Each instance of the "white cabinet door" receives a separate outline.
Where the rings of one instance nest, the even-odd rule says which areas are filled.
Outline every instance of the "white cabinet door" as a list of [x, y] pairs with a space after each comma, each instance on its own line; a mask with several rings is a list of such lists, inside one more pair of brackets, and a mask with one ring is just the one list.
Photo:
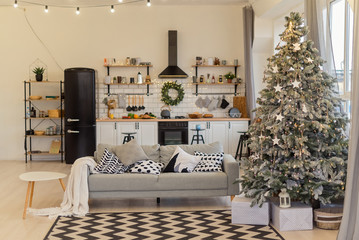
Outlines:
[[97, 122], [96, 126], [97, 138], [97, 144], [101, 144], [99, 143], [106, 144], [115, 145], [116, 143], [116, 123], [114, 122]]
[[137, 131], [138, 143], [142, 145], [153, 145], [158, 143], [158, 126], [157, 122], [139, 122]]
[[208, 138], [209, 136], [209, 141], [208, 143], [216, 142], [219, 141], [223, 146], [224, 152], [227, 153], [228, 153], [228, 134], [229, 122], [225, 121], [213, 121], [209, 122], [209, 131]]
[[116, 136], [117, 142], [116, 140], [117, 145], [119, 145], [123, 144], [123, 140], [126, 135], [122, 133], [128, 133], [132, 132], [133, 134], [134, 132], [137, 134], [132, 135], [137, 141], [140, 145], [139, 138], [138, 127], [138, 123], [136, 122], [119, 122], [118, 121], [116, 130], [117, 138]]
[[[191, 120], [188, 124], [188, 144], [192, 144], [191, 143], [193, 136], [197, 134], [197, 132], [191, 129], [196, 129], [196, 125], [200, 125], [202, 130], [203, 129], [205, 130], [198, 133], [201, 134], [203, 137], [205, 144], [207, 144], [209, 143], [208, 134], [208, 122], [193, 121], [192, 123]], [[197, 144], [197, 141], [194, 141], [193, 144]], [[199, 143], [202, 144], [203, 144], [201, 140]]]
[[[248, 121], [232, 121], [230, 122], [229, 123], [229, 154], [232, 154], [230, 155], [235, 156], [237, 147], [239, 142], [239, 136], [248, 131]], [[241, 132], [243, 133], [238, 133]], [[247, 149], [242, 149], [245, 150]]]

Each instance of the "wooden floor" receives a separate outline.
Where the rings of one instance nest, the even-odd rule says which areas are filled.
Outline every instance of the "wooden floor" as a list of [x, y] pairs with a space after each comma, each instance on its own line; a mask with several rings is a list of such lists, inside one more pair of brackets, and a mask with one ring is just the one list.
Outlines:
[[[0, 161], [0, 190], [0, 239], [33, 240], [43, 239], [53, 223], [54, 219], [29, 215], [23, 220], [22, 215], [27, 187], [27, 183], [20, 180], [18, 176], [23, 172], [32, 171], [55, 171], [70, 174], [71, 166], [63, 163], [55, 162], [36, 161], [26, 164], [22, 161]], [[136, 212], [146, 211], [191, 210], [224, 209], [230, 209], [230, 202], [229, 197], [215, 197], [211, 198], [162, 198], [159, 207], [156, 203], [156, 199], [151, 198], [143, 199], [98, 200], [94, 200], [90, 201], [90, 212], [121, 212], [125, 211]], [[59, 181], [40, 182], [36, 183], [33, 198], [33, 208], [42, 208], [59, 206], [62, 200], [63, 192]], [[318, 240], [322, 239], [329, 240], [336, 240], [337, 231], [328, 231], [317, 229], [310, 231], [302, 231], [280, 232], [286, 240]], [[64, 182], [67, 183], [67, 177]]]

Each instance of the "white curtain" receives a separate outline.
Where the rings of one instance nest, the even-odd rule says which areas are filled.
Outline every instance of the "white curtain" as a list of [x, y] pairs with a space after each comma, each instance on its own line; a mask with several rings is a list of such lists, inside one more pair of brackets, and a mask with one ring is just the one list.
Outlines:
[[359, 91], [359, 2], [354, 0], [354, 28], [353, 51], [353, 61], [352, 84], [351, 100], [352, 104], [351, 109], [352, 114], [351, 117], [351, 127], [350, 134], [349, 151], [347, 175], [346, 190], [344, 204], [344, 212], [342, 221], [337, 238], [339, 240], [354, 240], [359, 239], [359, 162]]

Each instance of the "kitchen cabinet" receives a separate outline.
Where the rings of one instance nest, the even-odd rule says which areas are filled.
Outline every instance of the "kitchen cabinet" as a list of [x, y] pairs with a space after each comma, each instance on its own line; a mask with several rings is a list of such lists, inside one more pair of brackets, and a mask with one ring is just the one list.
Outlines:
[[217, 141], [221, 143], [223, 147], [224, 152], [227, 153], [228, 153], [228, 144], [229, 140], [228, 138], [229, 126], [229, 122], [225, 121], [212, 121], [214, 122], [209, 122], [208, 135], [209, 140], [210, 138], [210, 142], [217, 142]]
[[134, 132], [137, 133], [133, 135], [137, 142], [141, 145], [153, 145], [158, 143], [158, 127], [157, 122], [97, 122], [97, 144], [101, 143], [115, 145], [122, 145], [124, 136], [123, 132]]

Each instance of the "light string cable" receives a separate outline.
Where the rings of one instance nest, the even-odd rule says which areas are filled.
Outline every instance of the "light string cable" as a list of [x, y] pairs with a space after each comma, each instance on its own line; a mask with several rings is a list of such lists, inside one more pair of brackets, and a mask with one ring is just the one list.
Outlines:
[[84, 6], [74, 4], [72, 5], [65, 5], [47, 4], [34, 2], [26, 1], [18, 1], [18, 5], [20, 3], [24, 3], [32, 5], [43, 6], [53, 7], [58, 8], [74, 8], [78, 7], [83, 8], [95, 8], [106, 7], [110, 7], [111, 5], [115, 6], [119, 5], [123, 5], [135, 3], [142, 2], [148, 2], [145, 0], [131, 0], [133, 1], [121, 2], [108, 4], [90, 5], [82, 5]]

